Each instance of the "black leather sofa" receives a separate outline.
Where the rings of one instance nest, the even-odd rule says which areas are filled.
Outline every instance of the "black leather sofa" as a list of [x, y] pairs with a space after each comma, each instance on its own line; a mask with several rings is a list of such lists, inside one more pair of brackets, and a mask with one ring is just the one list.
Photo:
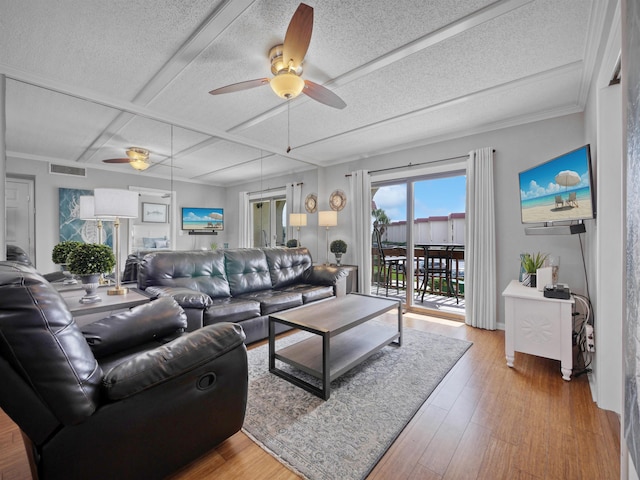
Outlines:
[[[246, 336], [246, 344], [268, 337], [268, 315], [315, 301], [346, 294], [346, 281], [347, 271], [339, 267], [323, 265], [314, 265], [308, 249], [301, 248], [256, 248], [209, 251], [166, 251], [147, 254], [140, 262], [138, 273], [138, 287], [155, 297], [172, 296], [187, 313], [188, 329], [192, 330], [225, 321], [241, 324]], [[287, 328], [279, 324], [277, 334]]]
[[15, 262], [0, 262], [0, 406], [21, 429], [31, 462], [33, 479], [161, 479], [208, 451], [241, 428], [246, 408], [248, 376], [246, 351], [242, 329], [233, 323], [219, 323], [186, 334], [186, 314], [172, 298], [162, 298], [79, 328], [57, 290], [31, 267]]

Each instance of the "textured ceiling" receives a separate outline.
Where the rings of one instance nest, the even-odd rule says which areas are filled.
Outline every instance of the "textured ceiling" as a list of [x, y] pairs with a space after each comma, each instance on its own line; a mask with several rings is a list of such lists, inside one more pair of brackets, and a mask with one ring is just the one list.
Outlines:
[[212, 97], [207, 91], [236, 82], [271, 76], [268, 54], [271, 47], [281, 42], [299, 1], [237, 0], [114, 0], [18, 1], [0, 0], [0, 73], [7, 75], [7, 152], [9, 156], [127, 172], [132, 169], [126, 164], [103, 164], [102, 159], [121, 157], [129, 145], [147, 148], [155, 165], [143, 174], [166, 177], [171, 170], [171, 123], [173, 127], [174, 178], [217, 185], [239, 184], [260, 177], [332, 165], [467, 134], [582, 111], [610, 0], [458, 0], [370, 0], [329, 0], [306, 2], [314, 8], [314, 29], [302, 76], [332, 90], [348, 104], [344, 110], [332, 109], [303, 95], [287, 103], [265, 87]]

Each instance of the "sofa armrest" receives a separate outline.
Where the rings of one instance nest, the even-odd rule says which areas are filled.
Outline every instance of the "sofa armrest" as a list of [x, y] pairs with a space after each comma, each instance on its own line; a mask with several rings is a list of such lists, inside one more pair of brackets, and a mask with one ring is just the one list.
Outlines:
[[171, 297], [183, 308], [204, 309], [212, 304], [212, 300], [209, 295], [192, 289], [181, 287], [150, 286], [145, 289], [145, 293], [159, 297]]
[[140, 305], [129, 310], [109, 316], [95, 322], [83, 326], [81, 330], [95, 357], [100, 358], [158, 339], [183, 331], [187, 328], [187, 320], [184, 310], [170, 297], [158, 299], [146, 304]]
[[339, 296], [346, 295], [346, 283], [348, 274], [348, 270], [337, 266], [323, 265], [313, 265], [307, 272], [306, 281], [311, 284], [316, 285], [334, 286], [334, 295]]
[[103, 378], [103, 383], [107, 396], [111, 400], [119, 400], [136, 394], [168, 381], [196, 368], [216, 358], [241, 345], [243, 349], [245, 336], [241, 326], [236, 324], [224, 322], [204, 327], [196, 331], [184, 335], [162, 346], [140, 354], [118, 365], [109, 371]]

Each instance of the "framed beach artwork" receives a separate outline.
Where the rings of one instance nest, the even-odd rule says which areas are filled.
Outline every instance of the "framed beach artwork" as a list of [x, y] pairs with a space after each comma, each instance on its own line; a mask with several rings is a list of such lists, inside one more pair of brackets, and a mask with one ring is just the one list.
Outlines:
[[142, 202], [142, 221], [146, 223], [167, 223], [168, 217], [168, 204], [150, 203]]
[[[86, 243], [98, 243], [98, 222], [94, 220], [83, 220], [79, 218], [80, 212], [80, 196], [93, 196], [93, 190], [63, 188], [59, 188], [59, 241], [80, 241]], [[113, 246], [113, 222], [109, 221], [102, 221], [102, 233], [103, 243], [109, 246]]]

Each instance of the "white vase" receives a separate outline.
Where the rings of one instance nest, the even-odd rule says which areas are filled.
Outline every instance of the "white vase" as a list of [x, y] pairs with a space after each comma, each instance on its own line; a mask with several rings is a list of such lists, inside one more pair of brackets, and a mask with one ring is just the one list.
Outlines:
[[102, 300], [97, 293], [100, 281], [100, 274], [92, 274], [88, 275], [80, 275], [82, 285], [85, 290], [86, 294], [80, 298], [79, 302], [84, 304], [88, 304], [100, 302]]
[[343, 254], [341, 253], [334, 253], [336, 261], [336, 263], [339, 267], [341, 264], [341, 259]]

